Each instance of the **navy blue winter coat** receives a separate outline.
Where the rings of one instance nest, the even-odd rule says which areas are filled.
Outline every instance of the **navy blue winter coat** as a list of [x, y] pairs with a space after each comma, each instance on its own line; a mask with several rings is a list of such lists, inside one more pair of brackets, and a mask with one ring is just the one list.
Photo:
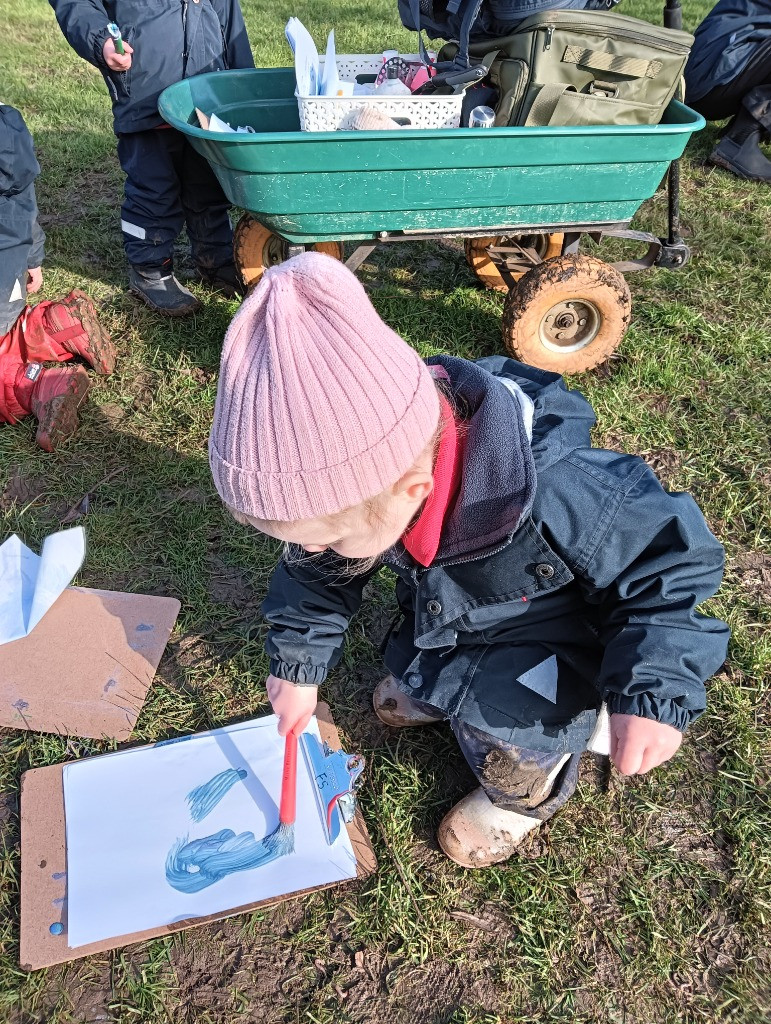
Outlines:
[[[49, 0], [66, 39], [79, 55], [101, 70], [113, 103], [115, 133], [142, 131], [164, 125], [157, 108], [159, 94], [167, 87], [181, 80], [201, 73], [232, 68], [252, 68], [254, 64], [238, 0], [81, 0]], [[131, 68], [126, 72], [113, 72], [104, 63], [102, 49], [109, 35], [106, 24], [111, 21], [117, 22], [124, 38], [134, 49]]]
[[5, 334], [16, 320], [26, 304], [26, 278], [28, 269], [40, 267], [43, 261], [45, 236], [39, 224], [34, 182], [40, 171], [31, 136], [21, 114], [13, 107], [0, 104], [0, 335]]
[[730, 82], [742, 71], [760, 42], [771, 37], [771, 0], [720, 0], [696, 30], [694, 44], [685, 70], [686, 88], [686, 98], [697, 101], [717, 86]]
[[[444, 529], [437, 558], [427, 570], [414, 563], [400, 542], [383, 559], [396, 574], [400, 615], [386, 644], [385, 663], [409, 694], [504, 740], [536, 750], [583, 750], [603, 700], [612, 712], [642, 716], [683, 729], [705, 709], [705, 680], [723, 664], [729, 635], [727, 625], [694, 610], [720, 586], [724, 554], [690, 495], [667, 493], [642, 458], [591, 448], [592, 408], [578, 392], [567, 390], [560, 377], [499, 356], [475, 363], [444, 356], [429, 359], [447, 369], [457, 405], [464, 412], [468, 427], [461, 491]], [[344, 578], [335, 555], [328, 554], [278, 564], [262, 609], [270, 625], [267, 642], [271, 673], [299, 684], [320, 684], [340, 657], [347, 624], [360, 605], [366, 576]], [[520, 403], [500, 378], [512, 380], [534, 401], [532, 442], [528, 444]]]

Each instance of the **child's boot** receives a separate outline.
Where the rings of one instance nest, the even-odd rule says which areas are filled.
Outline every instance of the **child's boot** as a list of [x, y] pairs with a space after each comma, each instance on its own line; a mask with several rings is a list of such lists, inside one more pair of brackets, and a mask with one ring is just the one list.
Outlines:
[[37, 444], [46, 451], [51, 452], [62, 442], [72, 436], [78, 426], [78, 409], [90, 387], [90, 378], [82, 366], [65, 366], [46, 369], [41, 364], [20, 362], [7, 356], [0, 356], [0, 421], [13, 424], [26, 415], [33, 414], [39, 421], [36, 437]]
[[160, 267], [129, 265], [129, 289], [152, 308], [163, 315], [175, 317], [182, 317], [190, 315], [198, 310], [201, 305], [194, 295], [177, 280], [173, 273], [171, 261], [170, 260]]
[[440, 824], [437, 837], [441, 849], [452, 860], [464, 868], [482, 868], [507, 860], [528, 834], [536, 829], [541, 823], [539, 819], [501, 808], [493, 804], [483, 788], [479, 787], [464, 798], [449, 811]]
[[109, 333], [100, 325], [94, 304], [86, 294], [78, 290], [73, 290], [62, 300], [46, 301], [26, 310], [17, 322], [21, 335], [19, 340], [21, 350], [27, 362], [66, 361], [76, 356], [83, 358], [98, 374], [107, 375], [113, 371], [115, 362], [115, 350]]
[[399, 728], [436, 723], [444, 720], [444, 716], [437, 711], [434, 715], [430, 706], [413, 700], [399, 688], [393, 676], [389, 675], [377, 685], [373, 694], [373, 706], [376, 714], [380, 721], [393, 728]]
[[207, 268], [199, 265], [197, 269], [202, 282], [212, 288], [219, 291], [229, 298], [235, 298], [245, 295], [245, 290], [241, 276], [234, 263], [231, 262], [216, 268]]

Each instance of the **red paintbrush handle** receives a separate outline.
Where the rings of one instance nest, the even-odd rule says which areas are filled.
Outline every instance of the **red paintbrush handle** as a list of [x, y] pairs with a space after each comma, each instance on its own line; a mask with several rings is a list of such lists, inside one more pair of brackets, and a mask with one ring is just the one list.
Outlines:
[[280, 823], [284, 825], [293, 825], [296, 815], [296, 801], [297, 751], [298, 738], [293, 732], [289, 732], [286, 737], [283, 770], [280, 807]]

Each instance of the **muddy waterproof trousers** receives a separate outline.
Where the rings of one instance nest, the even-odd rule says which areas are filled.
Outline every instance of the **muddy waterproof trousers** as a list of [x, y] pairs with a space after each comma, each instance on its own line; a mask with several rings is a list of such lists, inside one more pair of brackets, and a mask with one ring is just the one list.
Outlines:
[[[544, 821], [552, 817], [574, 793], [577, 785], [580, 753], [570, 753], [532, 750], [506, 742], [456, 718], [450, 718], [449, 723], [465, 758], [475, 776], [493, 804], [501, 808]], [[436, 707], [411, 698], [412, 702], [428, 715], [438, 715]]]

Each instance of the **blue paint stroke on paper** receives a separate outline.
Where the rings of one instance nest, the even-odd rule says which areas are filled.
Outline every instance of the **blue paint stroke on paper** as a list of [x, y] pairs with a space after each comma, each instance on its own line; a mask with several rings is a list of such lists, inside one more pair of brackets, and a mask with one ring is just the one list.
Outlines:
[[285, 833], [287, 826], [280, 826], [276, 831], [260, 841], [256, 841], [253, 832], [244, 832], [237, 836], [231, 829], [224, 829], [210, 836], [190, 841], [185, 837], [177, 841], [169, 852], [165, 867], [167, 883], [178, 891], [188, 894], [196, 893], [234, 872], [256, 868], [292, 851], [292, 844], [287, 842]]
[[183, 736], [173, 737], [159, 741], [157, 741], [152, 745], [155, 747], [161, 747], [167, 745], [184, 742], [192, 738], [193, 734]]
[[224, 771], [215, 776], [207, 782], [197, 787], [189, 793], [186, 799], [190, 807], [191, 818], [198, 823], [203, 820], [237, 782], [244, 780], [247, 776], [247, 771], [243, 769], [235, 769], [231, 768]]

